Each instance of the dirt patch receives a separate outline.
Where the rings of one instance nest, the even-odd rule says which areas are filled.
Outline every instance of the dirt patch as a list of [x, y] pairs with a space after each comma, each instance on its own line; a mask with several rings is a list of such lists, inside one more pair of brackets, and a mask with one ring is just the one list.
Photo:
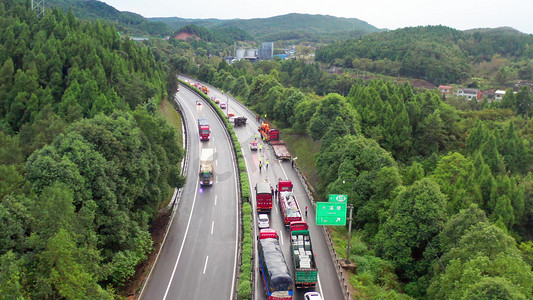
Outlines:
[[200, 38], [196, 35], [191, 34], [186, 32], [182, 32], [173, 37], [176, 39], [185, 41], [189, 39], [190, 38], [192, 38], [198, 41]]
[[136, 299], [139, 295], [142, 285], [147, 277], [151, 267], [154, 263], [164, 238], [168, 223], [172, 210], [166, 210], [161, 212], [154, 221], [149, 231], [150, 231], [151, 236], [154, 243], [152, 252], [148, 256], [147, 260], [146, 260], [136, 268], [136, 274], [127, 282], [123, 288], [119, 290], [120, 294], [130, 300]]

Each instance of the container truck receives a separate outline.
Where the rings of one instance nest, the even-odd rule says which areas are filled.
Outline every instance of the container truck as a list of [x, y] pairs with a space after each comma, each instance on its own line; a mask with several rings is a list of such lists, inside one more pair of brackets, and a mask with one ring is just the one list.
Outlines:
[[198, 119], [198, 128], [201, 142], [202, 141], [208, 141], [210, 138], [210, 128], [208, 120], [203, 118], [199, 118], [201, 119]]
[[317, 281], [317, 275], [318, 271], [316, 265], [309, 232], [307, 223], [303, 221], [298, 222], [291, 222], [290, 226], [291, 240], [291, 253], [294, 270], [294, 282], [296, 288], [311, 288], [315, 286]]
[[270, 128], [270, 124], [263, 122], [261, 127], [258, 129], [264, 141], [268, 142], [272, 146], [274, 153], [277, 159], [286, 160], [290, 160], [291, 156], [284, 142], [280, 138], [280, 133], [278, 129]]
[[282, 252], [278, 239], [277, 232], [273, 229], [261, 229], [258, 238], [258, 245], [259, 263], [263, 280], [268, 298], [270, 300], [291, 300], [293, 297], [294, 284]]
[[272, 208], [272, 187], [269, 183], [265, 182], [260, 182], [258, 183], [257, 183], [255, 188], [256, 194], [256, 205], [258, 213], [270, 213]]
[[200, 163], [200, 167], [199, 178], [201, 186], [208, 185], [212, 185], [214, 181], [214, 159], [213, 161], [214, 153], [214, 149], [209, 148], [201, 150]]
[[298, 204], [293, 192], [293, 186], [291, 180], [281, 180], [281, 178], [278, 182], [278, 195], [279, 205], [282, 215], [284, 222], [285, 227], [289, 230], [290, 223], [293, 222], [303, 221], [301, 212], [299, 208]]

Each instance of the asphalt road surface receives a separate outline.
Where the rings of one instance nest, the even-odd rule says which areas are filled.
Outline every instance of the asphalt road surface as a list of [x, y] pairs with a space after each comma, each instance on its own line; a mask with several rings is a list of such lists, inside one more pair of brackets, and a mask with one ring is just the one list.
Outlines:
[[[189, 148], [187, 156], [189, 163], [186, 175], [187, 181], [184, 187], [160, 253], [140, 298], [148, 299], [233, 299], [233, 291], [235, 287], [236, 263], [238, 247], [238, 217], [237, 180], [235, 172], [235, 164], [229, 140], [225, 133], [225, 129], [213, 110], [196, 95], [182, 86], [175, 99], [181, 104], [188, 130]], [[215, 170], [215, 181], [213, 186], [200, 186], [198, 178], [199, 170], [199, 156], [202, 148], [214, 148]], [[197, 118], [207, 118], [211, 127], [211, 140], [202, 142], [198, 139]], [[204, 104], [197, 106], [197, 100]]]
[[[305, 220], [308, 224], [318, 270], [318, 284], [314, 289], [306, 290], [295, 290], [294, 299], [302, 299], [305, 292], [313, 290], [317, 291], [327, 300], [335, 300], [344, 299], [340, 284], [321, 228], [315, 225], [315, 211], [296, 172], [292, 167], [290, 161], [277, 161], [270, 145], [264, 144], [262, 152], [250, 150], [249, 145], [257, 132], [260, 141], [261, 139], [257, 130], [260, 125], [255, 119], [255, 115], [245, 108], [241, 103], [209, 85], [209, 97], [215, 96], [228, 103], [228, 111], [236, 116], [244, 116], [248, 118], [246, 126], [234, 128], [242, 148], [247, 166], [249, 180], [252, 191], [252, 199], [255, 199], [254, 187], [257, 182], [268, 180], [274, 188], [278, 179], [290, 179], [294, 186], [294, 193], [303, 215], [307, 205], [308, 209], [308, 216]], [[276, 230], [280, 236], [280, 243], [288, 266], [292, 275], [294, 273], [290, 251], [290, 240], [289, 231], [285, 229], [278, 202], [273, 200], [273, 208], [270, 217], [270, 227]], [[268, 299], [258, 264], [257, 252], [255, 255], [255, 299]], [[260, 173], [259, 166], [260, 155], [263, 162], [268, 158], [270, 165], [268, 169], [263, 165]], [[254, 223], [257, 224], [257, 213], [254, 213]], [[257, 236], [258, 230], [256, 225], [255, 230]]]

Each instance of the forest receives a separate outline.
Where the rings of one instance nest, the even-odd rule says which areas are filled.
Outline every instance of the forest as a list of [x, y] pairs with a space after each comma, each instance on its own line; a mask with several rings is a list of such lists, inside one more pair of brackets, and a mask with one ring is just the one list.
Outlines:
[[[403, 76], [423, 79], [437, 85], [444, 84], [461, 83], [479, 75], [491, 76], [487, 79], [492, 80], [495, 84], [506, 85], [511, 78], [526, 80], [533, 80], [533, 36], [521, 33], [511, 29], [503, 28], [480, 30], [461, 31], [443, 26], [426, 26], [424, 27], [408, 27], [386, 32], [374, 33], [359, 38], [331, 44], [319, 49], [316, 54], [316, 60], [322, 62], [338, 66], [394, 76]], [[497, 68], [489, 74], [484, 74], [484, 68]], [[503, 58], [507, 64], [500, 63]]]
[[0, 5], [0, 267], [0, 299], [115, 299], [120, 293], [120, 289], [135, 272], [136, 267], [152, 249], [152, 240], [148, 230], [162, 203], [168, 200], [174, 187], [180, 187], [184, 182], [179, 169], [184, 152], [178, 144], [175, 131], [157, 111], [160, 101], [176, 90], [175, 74], [165, 68], [148, 47], [138, 45], [129, 39], [121, 39], [115, 28], [100, 21], [79, 21], [71, 10], [67, 14], [58, 9], [48, 10], [41, 19], [29, 8], [29, 1], [1, 0]]
[[316, 65], [295, 61], [273, 61], [256, 63], [238, 62], [232, 65], [195, 56], [202, 64], [198, 69], [185, 56], [170, 62], [176, 68], [230, 92], [257, 113], [271, 121], [285, 133], [310, 137], [321, 146], [313, 161], [319, 178], [316, 188], [323, 199], [328, 194], [346, 193], [354, 209], [354, 228], [356, 232], [356, 244], [351, 247], [350, 259], [358, 265], [358, 272], [349, 280], [363, 298], [378, 299], [529, 299], [533, 292], [533, 235], [531, 231], [533, 224], [533, 167], [531, 106], [533, 102], [533, 95], [528, 87], [523, 87], [516, 93], [508, 92], [501, 102], [471, 104], [448, 102], [437, 90], [418, 90], [410, 85], [381, 80], [363, 80], [328, 74]]
[[[273, 60], [256, 63], [242, 61], [229, 65], [207, 51], [208, 43], [153, 40], [138, 44], [117, 34], [116, 28], [99, 21], [80, 21], [72, 11], [51, 10], [39, 20], [23, 1], [1, 0], [0, 5], [0, 251], [0, 295], [7, 299], [42, 298], [115, 298], [153, 246], [148, 227], [173, 187], [182, 186], [184, 179], [179, 174], [179, 163], [183, 156], [174, 132], [156, 111], [162, 98], [172, 96], [177, 86], [176, 73], [192, 75], [230, 93], [286, 133], [309, 138], [321, 147], [309, 163], [318, 175], [316, 190], [323, 199], [329, 193], [345, 193], [354, 208], [354, 239], [349, 258], [359, 266], [349, 281], [363, 299], [529, 299], [533, 293], [533, 181], [532, 114], [533, 94], [526, 85], [515, 93], [508, 92], [500, 103], [447, 101], [437, 90], [418, 90], [411, 85], [384, 80], [362, 80], [351, 76], [326, 73], [318, 63]], [[448, 49], [460, 60], [471, 62], [474, 54], [492, 53], [473, 44], [467, 55], [459, 46]], [[462, 40], [464, 33], [443, 28], [450, 40]], [[469, 72], [461, 69], [458, 73], [436, 70], [433, 78]], [[530, 53], [517, 49], [515, 60], [531, 59]], [[492, 42], [480, 31], [477, 39], [489, 47]], [[331, 53], [342, 53], [343, 44], [330, 45]], [[493, 49], [492, 57], [504, 50]], [[524, 41], [518, 34], [516, 46]]]

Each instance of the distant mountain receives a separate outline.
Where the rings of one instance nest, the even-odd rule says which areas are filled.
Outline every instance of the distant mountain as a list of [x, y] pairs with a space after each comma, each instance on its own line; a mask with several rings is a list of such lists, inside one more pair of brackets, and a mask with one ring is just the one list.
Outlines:
[[383, 31], [361, 20], [354, 18], [342, 18], [325, 15], [315, 15], [291, 13], [286, 15], [277, 16], [269, 18], [241, 19], [222, 20], [218, 19], [185, 19], [173, 17], [174, 18], [150, 18], [150, 20], [163, 22], [175, 29], [190, 24], [212, 29], [233, 28], [241, 29], [247, 32], [259, 40], [275, 40], [304, 39], [313, 40], [322, 39], [337, 40], [358, 37], [370, 33]]
[[76, 16], [82, 19], [92, 19], [90, 20], [102, 19], [114, 23], [116, 28], [120, 31], [130, 35], [144, 35], [157, 36], [161, 37], [173, 34], [173, 29], [165, 23], [152, 21], [147, 19], [140, 15], [129, 12], [121, 12], [103, 2], [92, 0], [46, 0], [46, 7], [56, 7], [65, 11], [72, 10]]

